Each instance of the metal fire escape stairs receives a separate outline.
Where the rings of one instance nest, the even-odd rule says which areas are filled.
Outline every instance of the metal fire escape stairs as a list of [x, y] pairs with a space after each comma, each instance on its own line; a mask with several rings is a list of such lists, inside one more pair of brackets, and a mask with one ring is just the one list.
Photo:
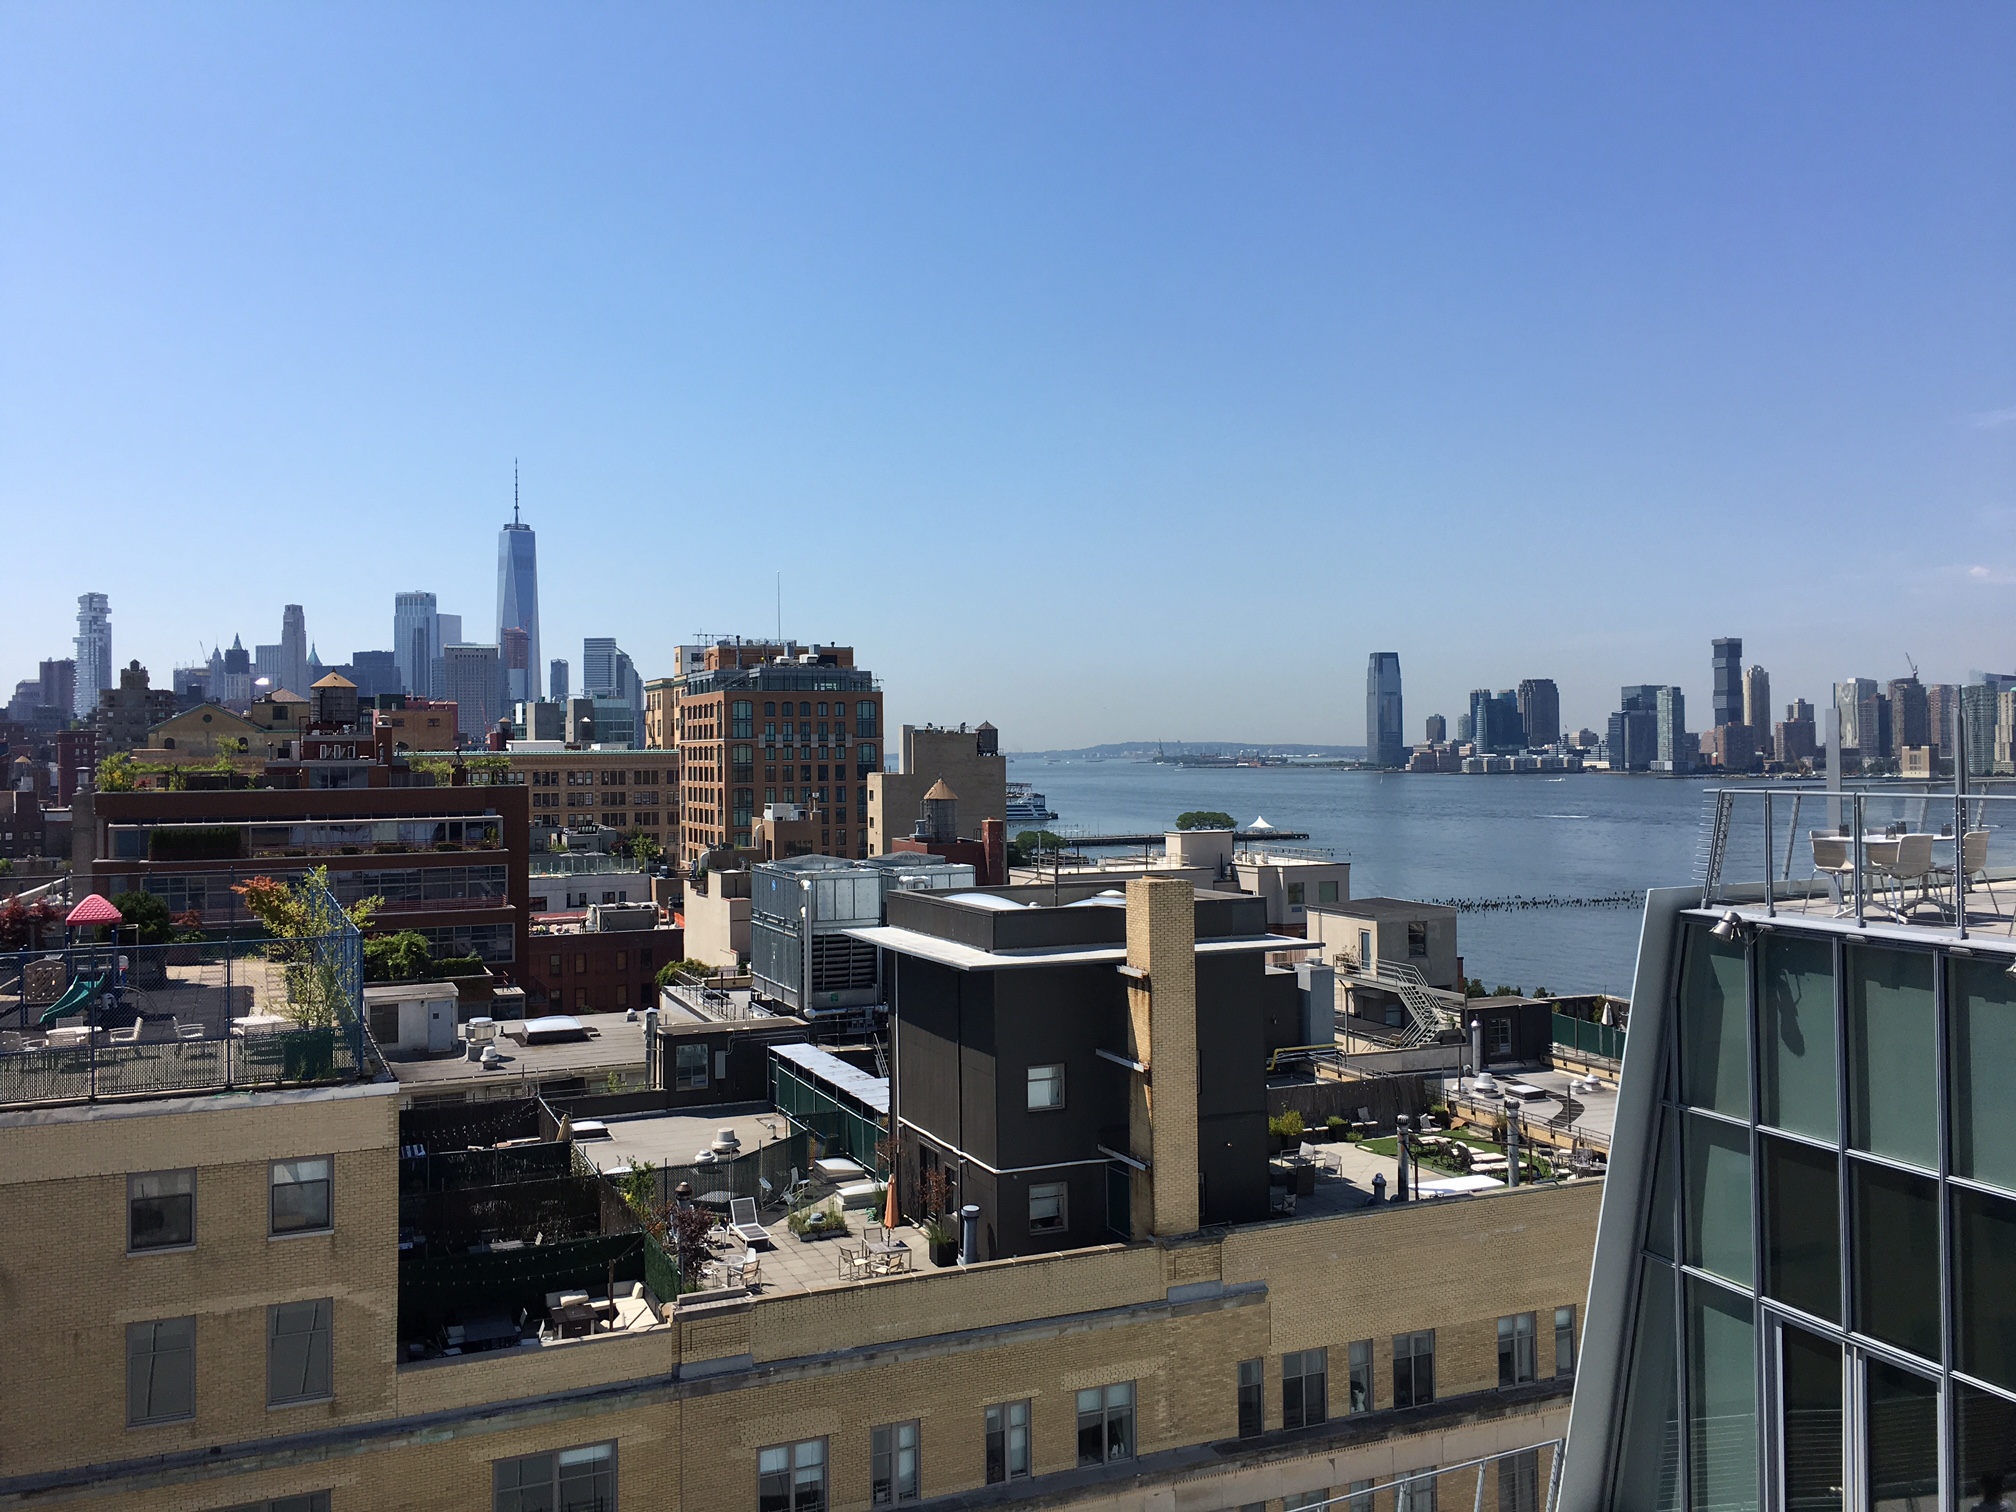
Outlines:
[[1380, 962], [1374, 971], [1366, 972], [1351, 953], [1340, 953], [1333, 962], [1337, 975], [1346, 982], [1383, 991], [1399, 998], [1408, 1019], [1399, 1038], [1393, 1042], [1395, 1048], [1410, 1048], [1435, 1042], [1444, 1031], [1461, 1029], [1461, 1018], [1455, 1010], [1464, 1002], [1462, 994], [1429, 986], [1417, 968], [1409, 965]]

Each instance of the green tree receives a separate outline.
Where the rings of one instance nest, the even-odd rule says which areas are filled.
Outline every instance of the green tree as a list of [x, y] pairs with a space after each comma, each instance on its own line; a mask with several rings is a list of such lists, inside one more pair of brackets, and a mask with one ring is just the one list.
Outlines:
[[175, 937], [170, 912], [163, 900], [151, 893], [137, 890], [122, 893], [111, 900], [122, 916], [120, 936], [136, 944], [147, 945], [167, 943]]
[[389, 935], [379, 935], [366, 940], [363, 947], [365, 980], [372, 982], [431, 980], [436, 976], [436, 964], [432, 957], [426, 938], [417, 932], [408, 930]]
[[624, 837], [623, 846], [633, 856], [640, 870], [645, 870], [663, 854], [663, 846], [647, 832], [640, 829], [633, 829]]
[[1237, 829], [1237, 822], [1231, 814], [1221, 811], [1189, 811], [1179, 815], [1176, 822], [1178, 830], [1215, 829]]
[[1008, 848], [1008, 858], [1011, 865], [1030, 865], [1040, 856], [1054, 853], [1067, 848], [1063, 837], [1044, 829], [1021, 831], [1010, 840]]
[[107, 792], [124, 792], [134, 790], [134, 771], [130, 754], [119, 752], [104, 757], [97, 764], [94, 781], [96, 790]]

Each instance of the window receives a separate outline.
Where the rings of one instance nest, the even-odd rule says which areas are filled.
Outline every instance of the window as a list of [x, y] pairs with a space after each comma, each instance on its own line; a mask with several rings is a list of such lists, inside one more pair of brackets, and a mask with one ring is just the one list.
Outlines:
[[1428, 955], [1427, 926], [1425, 922], [1410, 922], [1407, 926], [1407, 946], [1408, 956], [1412, 959], [1425, 959]]
[[1535, 1314], [1529, 1312], [1498, 1319], [1498, 1383], [1501, 1388], [1533, 1381], [1536, 1377]]
[[1291, 907], [1303, 907], [1305, 900], [1305, 884], [1298, 882], [1287, 883], [1287, 901]]
[[194, 1244], [194, 1198], [195, 1176], [193, 1169], [132, 1175], [128, 1178], [129, 1252], [184, 1247]]
[[731, 724], [730, 737], [736, 739], [750, 739], [753, 731], [753, 701], [738, 701], [731, 704]]
[[615, 1512], [616, 1444], [605, 1443], [493, 1462], [493, 1512]]
[[224, 1512], [330, 1512], [330, 1494], [327, 1490], [303, 1494], [269, 1499], [228, 1509]]
[[1410, 1474], [1420, 1478], [1404, 1480], [1396, 1487], [1395, 1512], [1437, 1512], [1437, 1493], [1439, 1478], [1434, 1467], [1425, 1467]]
[[1434, 1400], [1434, 1363], [1435, 1335], [1433, 1330], [1395, 1335], [1393, 1342], [1394, 1359], [1393, 1366], [1394, 1387], [1393, 1406], [1397, 1408], [1428, 1404]]
[[825, 1439], [814, 1439], [791, 1445], [773, 1446], [759, 1451], [758, 1512], [826, 1512], [827, 1494]]
[[1368, 967], [1372, 964], [1374, 956], [1373, 949], [1373, 937], [1371, 931], [1361, 929], [1358, 933], [1358, 946], [1359, 966]]
[[1134, 1382], [1125, 1382], [1076, 1392], [1078, 1432], [1078, 1463], [1082, 1466], [1132, 1458], [1135, 1451], [1134, 1426]]
[[1330, 1500], [1330, 1492], [1328, 1486], [1310, 1490], [1302, 1493], [1289, 1495], [1284, 1498], [1284, 1512], [1322, 1512]]
[[1560, 1376], [1572, 1375], [1576, 1367], [1575, 1307], [1571, 1305], [1555, 1309], [1555, 1375]]
[[1493, 1055], [1508, 1056], [1512, 1053], [1513, 1029], [1511, 1017], [1504, 1015], [1494, 1015], [1486, 1018], [1486, 1031], [1487, 1053]]
[[871, 1441], [871, 1505], [885, 1506], [919, 1499], [918, 1422], [914, 1420], [905, 1423], [874, 1427]]
[[871, 737], [877, 734], [877, 705], [871, 701], [858, 701], [855, 706], [856, 720], [856, 735], [863, 737]]
[[131, 1324], [127, 1328], [127, 1360], [128, 1425], [135, 1426], [193, 1418], [194, 1367], [193, 1354], [195, 1319], [191, 1317]]
[[1064, 1087], [1064, 1067], [1060, 1064], [1029, 1066], [1027, 1073], [1027, 1106], [1031, 1111], [1061, 1109], [1065, 1106]]
[[1029, 1229], [1032, 1234], [1064, 1232], [1068, 1228], [1067, 1187], [1064, 1183], [1032, 1184], [1029, 1190]]
[[680, 1091], [703, 1090], [709, 1085], [708, 1063], [709, 1057], [708, 1048], [704, 1043], [694, 1044], [681, 1043], [676, 1047], [674, 1089]]
[[329, 1156], [291, 1161], [274, 1161], [270, 1167], [270, 1233], [277, 1234], [328, 1230], [333, 1227], [332, 1189], [333, 1161]]
[[1370, 1411], [1375, 1405], [1372, 1340], [1351, 1342], [1348, 1353], [1349, 1373], [1349, 1397], [1348, 1412], [1355, 1413]]
[[985, 1474], [987, 1483], [992, 1484], [1029, 1476], [1031, 1472], [1030, 1437], [1030, 1401], [1021, 1400], [987, 1407], [985, 1411]]
[[267, 1400], [269, 1406], [322, 1399], [331, 1395], [331, 1321], [334, 1302], [330, 1299], [272, 1305], [268, 1311], [268, 1381]]
[[1346, 1489], [1349, 1498], [1344, 1505], [1343, 1512], [1374, 1512], [1374, 1498], [1373, 1493], [1375, 1482], [1371, 1477], [1350, 1482]]
[[1497, 1504], [1500, 1512], [1539, 1512], [1539, 1458], [1537, 1449], [1528, 1449], [1503, 1457], [1498, 1461], [1497, 1480]]
[[1327, 1348], [1283, 1354], [1283, 1428], [1293, 1428], [1322, 1423], [1327, 1419]]
[[1257, 1436], [1263, 1432], [1264, 1362], [1258, 1358], [1238, 1363], [1237, 1372], [1237, 1398], [1238, 1436], [1242, 1438]]
[[1318, 882], [1318, 903], [1335, 903], [1339, 901], [1339, 885], [1336, 880]]

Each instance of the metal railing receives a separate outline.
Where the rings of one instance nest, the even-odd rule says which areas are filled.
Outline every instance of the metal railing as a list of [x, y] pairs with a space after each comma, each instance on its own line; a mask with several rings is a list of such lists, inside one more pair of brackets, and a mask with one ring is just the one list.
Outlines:
[[[1467, 1492], [1473, 1512], [1481, 1512], [1487, 1504], [1486, 1481], [1497, 1479], [1489, 1505], [1502, 1509], [1524, 1507], [1539, 1512], [1554, 1512], [1559, 1500], [1563, 1439], [1553, 1439], [1452, 1464], [1401, 1474], [1340, 1491], [1330, 1488], [1302, 1496], [1289, 1495], [1282, 1501], [1288, 1512], [1374, 1512], [1375, 1507], [1406, 1509], [1436, 1507], [1454, 1512]], [[1487, 1474], [1496, 1467], [1497, 1477]]]
[[1767, 917], [1784, 911], [1853, 921], [1860, 928], [1876, 919], [1966, 938], [1970, 932], [2000, 924], [2008, 932], [2016, 911], [2016, 789], [1891, 783], [1830, 787], [1771, 783], [1709, 790], [1702, 822], [1701, 907], [1733, 902], [1763, 909]]
[[0, 1107], [348, 1080], [374, 1075], [375, 1059], [362, 1014], [362, 941], [359, 931], [325, 893], [327, 915], [342, 922], [327, 933], [304, 938], [181, 941], [164, 944], [72, 944], [0, 955]]
[[1397, 1048], [1412, 1048], [1435, 1042], [1442, 1033], [1462, 1026], [1451, 1005], [1461, 1005], [1461, 995], [1430, 987], [1419, 970], [1411, 965], [1381, 961], [1368, 973], [1351, 953], [1340, 953], [1333, 962], [1337, 973], [1350, 982], [1374, 987], [1397, 995], [1409, 1016], [1409, 1025], [1393, 1045]]

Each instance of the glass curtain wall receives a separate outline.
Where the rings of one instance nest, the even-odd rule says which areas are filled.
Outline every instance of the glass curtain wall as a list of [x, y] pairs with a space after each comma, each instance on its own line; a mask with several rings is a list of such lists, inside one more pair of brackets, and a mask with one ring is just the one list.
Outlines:
[[1612, 1465], [1611, 1503], [1622, 1508], [1886, 1512], [1996, 1504], [2004, 1486], [2016, 1493], [2016, 1111], [2016, 980], [2006, 948], [1921, 948], [1839, 930], [1746, 929], [1717, 940], [1706, 915], [1685, 917], [1641, 1234], [1639, 1270]]

